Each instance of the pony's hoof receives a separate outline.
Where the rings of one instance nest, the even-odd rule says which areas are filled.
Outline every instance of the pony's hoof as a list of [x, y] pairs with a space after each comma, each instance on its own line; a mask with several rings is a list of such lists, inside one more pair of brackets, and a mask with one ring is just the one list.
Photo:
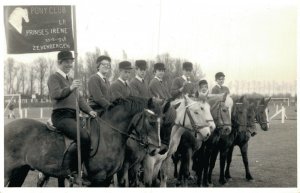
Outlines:
[[232, 177], [229, 177], [225, 179], [228, 181], [232, 181]]
[[220, 180], [219, 179], [219, 183], [222, 185], [226, 185], [227, 183], [228, 182], [224, 179]]

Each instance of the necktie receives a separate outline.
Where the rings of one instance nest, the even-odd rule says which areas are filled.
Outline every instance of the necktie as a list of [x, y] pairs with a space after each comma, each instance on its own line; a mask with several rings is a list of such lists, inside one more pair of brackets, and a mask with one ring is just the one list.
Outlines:
[[126, 87], [128, 86], [126, 80], [124, 83]]
[[68, 75], [66, 75], [66, 80], [69, 80]]

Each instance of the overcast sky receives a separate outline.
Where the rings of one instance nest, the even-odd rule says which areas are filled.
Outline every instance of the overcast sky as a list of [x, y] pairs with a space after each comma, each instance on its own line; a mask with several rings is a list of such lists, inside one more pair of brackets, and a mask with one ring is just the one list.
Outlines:
[[[226, 75], [227, 81], [238, 80], [267, 80], [290, 81], [296, 80], [297, 50], [297, 8], [294, 1], [275, 1], [271, 0], [257, 1], [221, 1], [177, 0], [157, 0], [145, 1], [137, 0], [123, 1], [111, 0], [93, 4], [82, 1], [58, 1], [45, 1], [45, 4], [76, 4], [78, 48], [79, 55], [83, 57], [85, 52], [92, 51], [97, 47], [108, 52], [112, 58], [122, 59], [122, 50], [126, 51], [129, 59], [155, 59], [155, 55], [168, 52], [171, 56], [184, 58], [195, 63], [199, 63], [207, 78], [212, 80], [216, 72], [223, 71]], [[20, 55], [10, 55], [20, 61], [31, 62], [37, 55], [35, 54], [24, 54]], [[5, 1], [6, 5], [14, 4], [25, 5], [21, 1]], [[4, 35], [4, 25], [1, 24], [1, 40], [5, 42]], [[55, 58], [57, 53], [45, 54]], [[33, 4], [40, 4], [40, 1], [29, 1]], [[6, 50], [5, 44], [2, 44], [4, 50]], [[1, 9], [1, 23], [3, 14]]]

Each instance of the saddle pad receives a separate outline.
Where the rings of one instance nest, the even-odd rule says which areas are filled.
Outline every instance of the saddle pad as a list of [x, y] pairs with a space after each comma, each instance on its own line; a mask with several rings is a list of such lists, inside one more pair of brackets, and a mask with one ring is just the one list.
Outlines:
[[52, 122], [51, 118], [48, 119], [46, 124], [48, 129], [51, 131], [56, 132], [62, 135], [63, 135], [65, 143], [65, 148], [64, 152], [66, 152], [69, 147], [74, 140], [71, 139], [64, 135], [63, 134], [63, 133], [54, 126]]

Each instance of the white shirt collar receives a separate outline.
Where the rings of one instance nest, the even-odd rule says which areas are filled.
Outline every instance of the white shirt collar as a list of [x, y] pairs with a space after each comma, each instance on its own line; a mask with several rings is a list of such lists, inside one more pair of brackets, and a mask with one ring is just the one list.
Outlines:
[[154, 77], [161, 82], [163, 80], [161, 79], [156, 76]]
[[107, 78], [98, 71], [97, 73], [104, 82], [104, 78]]
[[186, 76], [184, 75], [180, 76], [186, 81], [187, 81], [190, 83], [191, 83], [190, 79], [189, 82]]
[[118, 80], [120, 80], [125, 86], [127, 84], [126, 81], [125, 81], [119, 77]]
[[66, 80], [67, 73], [66, 75], [62, 70], [58, 68], [57, 71], [60, 75], [61, 74]]
[[222, 87], [218, 84], [215, 84], [220, 88]]
[[143, 80], [140, 76], [136, 75], [135, 77], [141, 82], [143, 82]]

